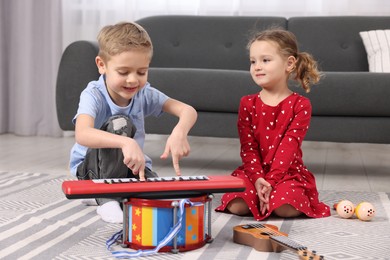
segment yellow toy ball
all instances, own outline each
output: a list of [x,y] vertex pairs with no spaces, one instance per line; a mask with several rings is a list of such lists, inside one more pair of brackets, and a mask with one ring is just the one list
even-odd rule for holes
[[355,208],[352,202],[348,200],[343,200],[341,201],[335,205],[336,210],[338,215],[343,218],[349,218],[353,216]]
[[358,204],[355,210],[355,211],[357,218],[363,221],[370,221],[375,215],[375,209],[373,205],[371,203],[367,202],[362,202]]

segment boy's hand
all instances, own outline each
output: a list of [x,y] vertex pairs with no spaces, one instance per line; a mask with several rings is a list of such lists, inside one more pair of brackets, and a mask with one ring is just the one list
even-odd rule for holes
[[141,181],[145,181],[145,176],[144,169],[143,169],[139,171],[139,180]]
[[164,159],[168,158],[169,154],[170,153],[171,153],[173,166],[176,173],[180,177],[181,173],[179,165],[179,160],[183,157],[188,156],[188,155],[190,151],[190,147],[187,139],[186,136],[181,136],[183,135],[176,134],[173,132],[168,138],[166,144],[163,154],[159,158]]
[[145,159],[144,154],[139,146],[134,139],[128,138],[129,139],[125,142],[124,142],[122,147],[122,151],[124,158],[123,162],[135,175],[139,174],[140,180],[143,181],[145,180],[144,172],[145,166]]

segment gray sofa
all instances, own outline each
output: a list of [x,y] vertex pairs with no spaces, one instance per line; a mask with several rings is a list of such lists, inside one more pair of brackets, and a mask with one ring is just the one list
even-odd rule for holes
[[[137,20],[149,33],[154,45],[154,54],[149,74],[150,83],[170,96],[190,104],[198,111],[198,120],[189,135],[220,137],[237,137],[236,123],[239,101],[242,96],[259,91],[259,87],[255,85],[250,76],[248,55],[245,47],[251,32],[275,26],[285,28],[293,32],[298,38],[300,50],[310,52],[318,61],[321,69],[325,75],[321,82],[312,88],[312,92],[305,94],[298,86],[292,89],[310,98],[313,108],[313,116],[306,140],[342,142],[390,143],[390,73],[376,73],[368,72],[367,54],[359,34],[360,31],[390,28],[390,17],[347,16],[335,17],[293,17],[288,19],[280,17],[161,16],[156,16]],[[89,81],[97,79],[98,75],[94,60],[98,50],[95,42],[79,41],[73,43],[64,51],[58,73],[56,98],[58,119],[62,130],[74,130],[71,120],[77,109],[79,95]],[[158,119],[148,118],[145,125],[147,133],[169,134],[176,119],[168,115],[164,115]]]

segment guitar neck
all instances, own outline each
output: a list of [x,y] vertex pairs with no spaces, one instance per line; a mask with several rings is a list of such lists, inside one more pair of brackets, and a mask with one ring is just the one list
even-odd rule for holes
[[305,260],[307,259],[314,260],[318,259],[321,260],[325,257],[321,255],[317,255],[315,251],[309,251],[306,246],[304,246],[290,239],[286,236],[270,236],[270,239],[280,245],[287,249],[297,252],[301,260]]
[[292,240],[285,236],[270,236],[270,239],[283,246],[289,249],[294,250],[296,251],[301,250],[307,249],[308,248]]

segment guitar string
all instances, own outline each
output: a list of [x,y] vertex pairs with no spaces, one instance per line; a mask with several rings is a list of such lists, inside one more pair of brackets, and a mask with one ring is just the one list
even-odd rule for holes
[[261,229],[259,228],[262,228],[268,230],[269,233],[265,232],[262,232],[268,235],[280,235],[278,236],[283,235],[283,236],[285,235],[281,233],[266,226],[262,224],[252,224],[250,225],[259,230]]
[[[273,230],[273,229],[262,224],[251,224],[249,225],[260,231],[264,234],[271,236],[277,236],[286,237],[285,235],[280,232],[276,231],[278,230]],[[295,242],[293,242],[297,245],[295,246],[291,244],[292,243],[288,244],[288,241],[278,241],[281,242],[285,245],[291,248],[299,251],[303,249],[307,249],[307,247],[301,245]],[[269,231],[267,232],[261,231],[261,229],[265,229]],[[292,242],[294,241],[289,241]]]

